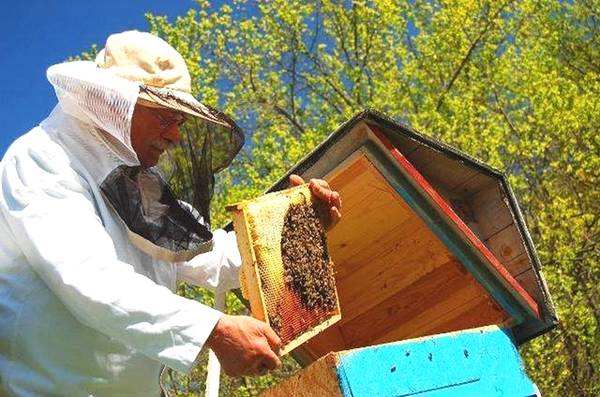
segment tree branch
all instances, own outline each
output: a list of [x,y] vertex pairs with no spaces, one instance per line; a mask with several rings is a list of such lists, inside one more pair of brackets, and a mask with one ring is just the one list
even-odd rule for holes
[[458,67],[453,73],[451,78],[446,87],[438,99],[436,106],[436,111],[439,111],[440,108],[446,95],[451,89],[454,83],[463,69],[467,64],[470,60],[472,54],[475,49],[479,44],[489,29],[494,23],[494,21],[498,16],[511,1],[505,3],[494,13],[493,17],[488,20],[483,30],[479,34],[476,39],[472,42],[466,54],[462,59]]

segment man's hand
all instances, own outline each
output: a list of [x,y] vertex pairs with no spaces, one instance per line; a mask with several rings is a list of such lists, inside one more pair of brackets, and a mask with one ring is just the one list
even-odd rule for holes
[[277,335],[266,323],[247,316],[237,316],[223,315],[213,330],[207,341],[207,345],[211,348],[218,358],[225,373],[230,376],[261,375],[280,366],[281,362],[277,354],[281,346],[281,340]]
[[[321,200],[326,203],[329,209],[329,216],[330,216],[328,228],[331,228],[341,220],[341,211],[342,205],[341,198],[338,192],[332,190],[327,182],[322,179],[311,179],[309,183],[309,187],[314,195]],[[289,179],[291,186],[297,186],[306,182],[299,175],[292,174]]]

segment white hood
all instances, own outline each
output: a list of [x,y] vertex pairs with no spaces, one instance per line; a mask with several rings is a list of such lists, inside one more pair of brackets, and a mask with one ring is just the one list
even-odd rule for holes
[[131,166],[138,166],[139,162],[131,144],[130,132],[133,113],[139,94],[139,84],[116,76],[96,66],[92,61],[76,61],[63,63],[51,66],[47,71],[48,80],[54,87],[58,100],[63,111],[84,123],[95,127],[99,131],[107,135],[106,139],[115,155],[125,164]]
[[46,131],[53,131],[68,151],[79,151],[75,157],[79,160],[82,172],[86,172],[100,189],[106,202],[118,215],[129,231],[129,237],[134,245],[155,258],[169,262],[185,261],[212,249],[212,234],[199,213],[180,203],[173,194],[157,169],[145,169],[141,167],[131,143],[130,133],[133,111],[138,98],[139,84],[112,75],[91,62],[80,61],[54,65],[47,70],[48,78],[56,90],[59,104],[53,113],[43,124]]

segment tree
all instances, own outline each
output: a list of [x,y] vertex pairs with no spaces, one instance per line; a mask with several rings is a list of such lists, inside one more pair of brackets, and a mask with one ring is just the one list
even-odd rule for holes
[[[499,2],[462,0],[409,2],[386,0],[341,1],[323,0],[314,2],[273,0],[256,3],[239,0],[215,9],[206,1],[197,1],[197,6],[171,23],[163,16],[147,15],[151,31],[163,37],[184,55],[192,74],[195,94],[204,102],[222,108],[250,132],[248,143],[230,168],[218,175],[213,204],[213,225],[223,225],[227,220],[223,205],[261,193],[342,122],[364,107],[373,107],[507,172],[522,206],[562,323],[556,330],[525,345],[522,350],[530,375],[546,396],[600,395],[598,368],[600,355],[598,321],[600,313],[599,280],[600,193],[597,187],[600,165],[600,94],[599,5],[597,0],[567,1],[520,0]],[[251,395],[275,381],[278,374],[257,379],[228,380],[223,395]],[[202,374],[195,374],[190,378],[176,378],[178,391],[185,394],[201,388]],[[183,294],[209,300],[207,293],[182,285]],[[231,311],[244,310],[234,297],[228,298]],[[284,374],[296,368],[290,360]]]

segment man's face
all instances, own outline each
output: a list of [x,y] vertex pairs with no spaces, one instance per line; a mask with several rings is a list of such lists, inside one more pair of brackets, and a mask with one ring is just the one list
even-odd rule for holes
[[180,139],[179,127],[185,120],[185,116],[181,113],[167,109],[148,107],[136,103],[133,114],[131,130],[131,142],[134,149],[142,166],[147,168],[156,165],[161,154],[170,147],[178,143]]

